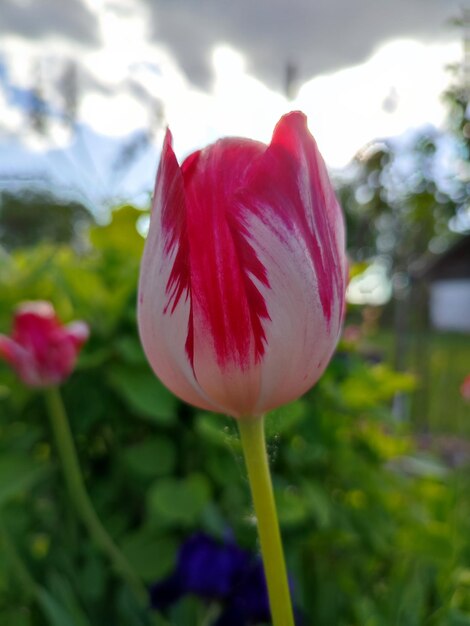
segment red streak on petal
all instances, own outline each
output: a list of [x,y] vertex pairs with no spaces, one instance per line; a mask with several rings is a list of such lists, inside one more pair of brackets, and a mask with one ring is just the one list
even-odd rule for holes
[[[189,246],[184,186],[182,173],[171,145],[171,133],[167,129],[160,162],[157,173],[153,204],[154,212],[151,219],[161,219],[162,228],[164,239],[164,252],[169,257],[174,256],[173,264],[166,287],[168,299],[163,313],[173,313],[182,296],[189,299],[190,308],[188,332],[186,343],[186,352],[192,366],[194,359],[192,319],[192,303],[190,289],[190,269]],[[197,152],[192,157],[197,158]],[[158,209],[160,215],[156,214]]]
[[157,176],[154,197],[154,207],[160,207],[162,227],[165,238],[165,252],[168,256],[177,252],[167,286],[167,292],[169,296],[167,307],[171,307],[171,313],[175,309],[183,293],[188,293],[190,280],[189,271],[189,250],[186,223],[186,211],[183,180],[180,168],[171,146],[171,132],[167,130]]
[[340,247],[343,225],[341,212],[316,143],[308,131],[305,116],[297,111],[283,117],[276,127],[270,147],[249,140],[225,139],[189,156],[180,168],[171,147],[171,134],[167,131],[157,177],[154,206],[160,213],[166,255],[173,260],[166,288],[168,299],[164,312],[172,314],[183,296],[190,301],[186,348],[187,356],[194,368],[195,323],[199,334],[205,331],[212,342],[220,366],[235,365],[245,370],[261,359],[265,351],[266,337],[263,322],[271,318],[259,285],[269,288],[267,273],[256,252],[256,246],[248,225],[250,216],[255,216],[269,226],[287,247],[302,245],[312,263],[321,304],[326,320],[330,323],[335,302],[343,303],[345,283],[343,251]]
[[249,310],[251,326],[255,343],[255,361],[259,362],[265,351],[266,337],[262,321],[266,319],[270,319],[265,300],[251,277],[256,277],[259,282],[265,286],[269,287],[266,269],[259,259],[254,248],[250,243],[250,234],[246,225],[243,221],[242,213],[231,212],[227,216],[227,220],[240,267],[241,275]]
[[266,270],[261,263],[252,244],[246,222],[245,208],[237,202],[237,192],[246,185],[252,165],[265,148],[260,144],[248,140],[224,139],[203,150],[195,159],[193,155],[183,164],[182,169],[185,183],[191,267],[191,294],[199,312],[198,323],[206,325],[206,330],[212,339],[219,366],[235,364],[242,369],[248,369],[252,363],[259,361],[264,353],[266,339],[262,321],[269,318],[265,301],[254,279],[269,287]]

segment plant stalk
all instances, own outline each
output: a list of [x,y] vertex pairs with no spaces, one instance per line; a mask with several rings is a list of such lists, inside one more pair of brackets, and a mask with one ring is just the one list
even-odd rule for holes
[[264,416],[249,418],[239,419],[238,423],[242,445],[255,511],[271,611],[273,626],[295,626],[294,618],[286,568],[277,514],[266,449],[264,427]]
[[65,480],[71,499],[80,518],[97,546],[107,555],[115,570],[129,585],[134,591],[140,603],[146,603],[147,595],[145,587],[133,570],[130,564],[116,545],[101,522],[94,508],[86,489],[79,463],[77,454],[64,405],[58,387],[46,388],[46,399],[51,425],[55,438]]

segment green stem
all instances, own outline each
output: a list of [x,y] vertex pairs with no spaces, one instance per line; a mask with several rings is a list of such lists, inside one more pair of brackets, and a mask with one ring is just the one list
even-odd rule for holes
[[71,499],[75,506],[77,513],[94,541],[108,557],[116,570],[128,583],[135,592],[140,602],[145,604],[147,594],[144,586],[133,570],[127,560],[116,545],[102,524],[95,510],[86,490],[66,412],[58,388],[53,387],[46,389],[46,398],[51,424],[60,458],[65,479]]
[[240,434],[257,521],[263,561],[269,597],[273,626],[294,626],[294,619],[280,532],[266,450],[264,430],[264,417],[260,416],[238,420]]

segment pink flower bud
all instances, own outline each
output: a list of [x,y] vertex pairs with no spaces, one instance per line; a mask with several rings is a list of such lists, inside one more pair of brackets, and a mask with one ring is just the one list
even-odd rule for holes
[[156,181],[150,228],[142,261],[139,288],[138,320],[142,344],[155,373],[178,397],[199,407],[239,417],[259,414],[298,398],[317,381],[330,359],[338,339],[343,315],[347,265],[344,247],[344,222],[321,155],[301,112],[292,112],[279,120],[269,146],[248,139],[226,138],[190,155],[180,167],[171,148],[171,132],[167,131]]
[[460,387],[460,393],[462,398],[467,401],[470,402],[470,374],[465,377]]
[[73,371],[80,348],[89,337],[89,330],[85,322],[75,322],[65,326],[60,323],[51,304],[43,301],[22,303],[15,313],[13,330],[11,338],[0,334],[0,357],[12,366],[23,383],[31,387],[46,387],[62,383]]

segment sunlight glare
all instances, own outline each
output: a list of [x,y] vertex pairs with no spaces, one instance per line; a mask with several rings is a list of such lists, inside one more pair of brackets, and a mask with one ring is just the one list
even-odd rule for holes
[[364,63],[329,74],[316,77],[302,85],[294,105],[307,113],[310,126],[316,137],[327,162],[333,166],[340,167],[346,164],[360,148],[373,138],[381,138],[400,134],[411,128],[428,124],[441,125],[446,111],[439,96],[449,84],[451,77],[446,69],[447,65],[459,59],[461,54],[458,43],[438,44],[426,44],[408,40],[397,40],[388,43],[377,50],[375,54]]

